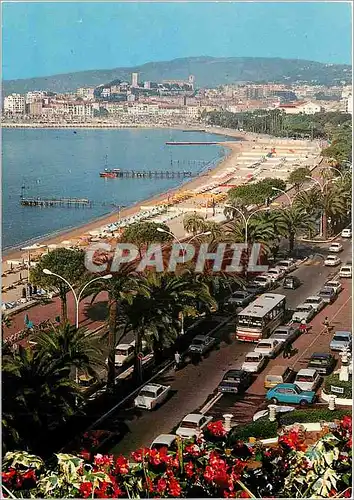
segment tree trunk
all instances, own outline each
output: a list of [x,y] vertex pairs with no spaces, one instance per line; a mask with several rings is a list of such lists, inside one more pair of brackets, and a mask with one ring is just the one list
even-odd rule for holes
[[295,235],[294,233],[290,233],[289,236],[289,253],[292,253],[294,249],[295,243]]
[[325,211],[324,210],[321,218],[322,230],[322,235],[324,240],[328,239],[327,238],[327,215]]
[[67,322],[68,317],[67,314],[67,306],[66,291],[60,293],[61,307],[61,322],[63,325],[66,321]]
[[143,381],[143,374],[142,359],[141,361],[140,356],[142,349],[142,340],[144,329],[144,325],[140,325],[142,326],[137,330],[136,335],[135,353],[134,370],[135,378],[138,384],[140,385]]
[[107,391],[112,392],[114,388],[115,370],[115,364],[116,330],[117,306],[117,301],[113,297],[109,296],[109,322],[108,345],[108,355],[107,378]]

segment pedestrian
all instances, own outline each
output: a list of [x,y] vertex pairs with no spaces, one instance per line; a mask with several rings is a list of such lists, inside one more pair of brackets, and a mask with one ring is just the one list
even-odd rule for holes
[[325,330],[325,333],[329,333],[330,323],[328,317],[326,316],[323,322],[323,326]]
[[292,353],[293,347],[291,343],[287,343],[284,348],[283,357],[284,358],[290,358]]
[[174,356],[175,362],[175,368],[177,371],[180,367],[181,360],[181,356],[179,352],[177,351],[176,351]]
[[308,329],[307,327],[306,320],[304,319],[302,319],[300,325],[300,333],[307,333]]

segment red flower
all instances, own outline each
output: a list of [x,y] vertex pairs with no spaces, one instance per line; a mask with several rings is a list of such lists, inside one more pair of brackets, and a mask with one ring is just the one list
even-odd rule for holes
[[225,436],[227,432],[225,429],[221,420],[214,422],[210,422],[207,426],[208,431],[213,435],[216,437],[221,437]]
[[149,451],[149,462],[154,465],[156,466],[162,463],[167,463],[169,458],[167,454],[168,449],[164,447],[159,450],[154,449],[150,450]]
[[191,455],[195,457],[196,457],[200,456],[201,452],[200,447],[195,444],[190,444],[185,447],[185,454]]
[[107,498],[107,488],[111,484],[105,481],[102,481],[99,488],[96,488],[94,494],[99,498]]
[[2,478],[3,482],[8,482],[17,475],[15,469],[10,468],[8,471],[9,472],[2,472]]
[[250,498],[249,494],[245,491],[242,491],[239,496],[241,498]]
[[149,457],[150,449],[148,448],[140,448],[142,449],[138,449],[136,452],[132,452],[132,456],[135,461],[138,462],[142,462],[148,455]]
[[186,464],[185,465],[185,472],[187,476],[188,477],[192,477],[194,473],[194,466],[192,462],[190,461]]
[[98,467],[102,466],[104,467],[108,466],[113,465],[113,455],[106,455],[97,454],[94,458],[94,465],[98,466]]
[[169,482],[169,494],[174,497],[180,497],[181,495],[182,489],[179,483],[175,478],[171,478]]
[[34,479],[32,480],[36,481],[36,475],[34,470],[32,469],[30,469],[25,472],[21,474],[23,480],[28,479]]
[[85,460],[89,461],[91,457],[91,453],[90,452],[86,450],[82,450],[81,452],[80,450],[79,456],[80,456]]
[[167,481],[165,479],[161,478],[160,478],[157,483],[157,487],[156,488],[158,493],[162,493],[166,490],[167,486]]
[[343,496],[347,498],[352,498],[352,490],[350,487],[349,489],[345,491]]
[[236,498],[236,492],[232,491],[224,490],[223,494],[224,498]]
[[129,463],[127,459],[123,456],[119,456],[116,460],[115,465],[115,472],[119,474],[127,474],[129,471]]
[[148,477],[147,476],[146,481],[147,488],[149,492],[153,492],[154,490],[154,486],[152,480]]
[[82,482],[80,486],[79,491],[83,498],[87,498],[92,495],[93,486],[91,482]]
[[303,438],[300,438],[299,431],[300,430],[291,430],[291,431],[281,437],[279,440],[280,443],[283,443],[290,447],[291,449],[299,451],[304,451],[308,448],[307,447],[304,443],[304,442]]
[[352,429],[352,420],[350,416],[345,416],[341,422],[341,426],[343,429],[347,429],[351,431]]

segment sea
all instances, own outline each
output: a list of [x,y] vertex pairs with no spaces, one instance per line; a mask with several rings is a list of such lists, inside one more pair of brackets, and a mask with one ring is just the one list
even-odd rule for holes
[[[170,129],[124,129],[114,130],[92,129],[6,129],[2,129],[2,249],[6,250],[48,235],[81,225],[118,210],[119,205],[128,207],[178,186],[187,181],[180,178],[161,179],[151,178],[122,178],[110,179],[99,177],[99,172],[107,168],[119,168],[125,170],[182,170],[199,172],[203,169],[213,168],[227,153],[227,148],[219,145],[206,145],[170,146],[165,143],[171,141],[200,142],[233,141],[237,139],[200,131],[186,131]],[[44,207],[21,206],[21,196],[48,198],[84,198],[93,202],[92,208]]]

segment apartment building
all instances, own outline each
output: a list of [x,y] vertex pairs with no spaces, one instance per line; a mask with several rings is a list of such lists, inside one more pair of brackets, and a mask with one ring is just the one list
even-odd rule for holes
[[322,107],[318,104],[311,102],[295,102],[297,103],[282,104],[278,106],[277,105],[277,109],[284,111],[287,114],[301,114],[311,115],[322,111]]
[[25,111],[25,97],[22,95],[14,93],[4,98],[3,106],[4,110],[5,113],[16,114],[23,114]]

